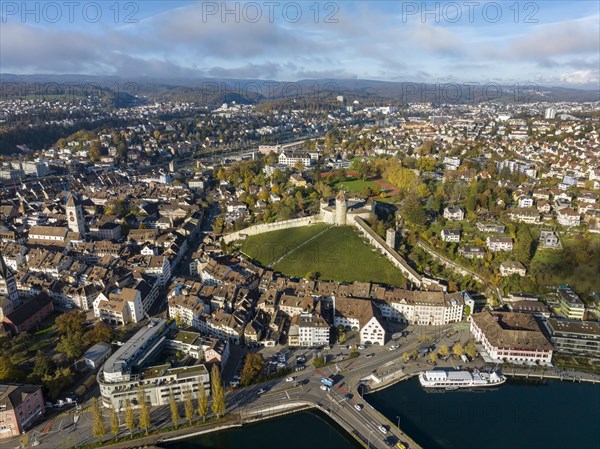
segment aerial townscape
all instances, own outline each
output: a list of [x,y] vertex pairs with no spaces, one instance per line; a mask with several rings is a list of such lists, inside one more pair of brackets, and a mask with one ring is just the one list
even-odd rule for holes
[[[70,70],[19,69],[9,41],[0,84],[0,447],[5,448],[259,448],[517,448],[600,447],[600,358],[600,88],[597,76],[585,88],[546,81],[534,86],[508,82],[451,95],[449,84],[385,81],[307,74],[295,83],[267,81],[269,74],[231,76],[224,68],[194,79],[186,70],[172,79],[140,62],[140,76],[62,75]],[[551,428],[567,418],[574,427],[560,435]],[[209,15],[220,5],[200,2],[194,7]],[[16,14],[15,5],[2,9],[3,22]]]

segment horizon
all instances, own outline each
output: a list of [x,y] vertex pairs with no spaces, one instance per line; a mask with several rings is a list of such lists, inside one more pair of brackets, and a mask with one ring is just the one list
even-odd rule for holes
[[0,63],[2,75],[116,76],[123,78],[160,78],[173,82],[206,78],[290,82],[331,79],[336,80],[436,83],[493,83],[504,85],[529,82],[541,86],[599,90],[600,3],[582,0],[573,2],[453,2],[198,2],[148,2],[82,3],[74,6],[69,2],[3,2],[0,11]]

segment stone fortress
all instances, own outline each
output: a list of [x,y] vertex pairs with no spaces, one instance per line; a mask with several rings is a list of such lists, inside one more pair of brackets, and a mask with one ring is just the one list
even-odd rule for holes
[[358,197],[347,198],[346,193],[341,189],[337,195],[334,202],[321,199],[319,217],[322,222],[333,225],[340,226],[351,225],[356,227],[355,217],[359,217],[369,221],[371,215],[375,213],[375,202],[371,199],[365,199]]

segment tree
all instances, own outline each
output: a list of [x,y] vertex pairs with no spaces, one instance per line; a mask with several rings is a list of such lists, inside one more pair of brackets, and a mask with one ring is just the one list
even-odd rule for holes
[[225,405],[224,394],[219,367],[215,364],[212,368],[211,375],[212,397],[212,409],[216,416],[219,417],[223,416],[225,413]]
[[247,386],[252,384],[256,382],[265,362],[261,354],[253,352],[247,354],[241,374],[241,380],[240,382],[242,386]]
[[402,355],[402,359],[405,363],[409,361],[410,359],[410,355],[406,352],[405,351]]
[[195,412],[191,393],[188,389],[185,394],[184,409],[185,419],[191,424]]
[[460,357],[463,353],[464,351],[463,346],[459,343],[455,343],[452,349],[454,355]]
[[468,305],[466,305],[464,309],[465,317],[469,317],[471,313],[471,307]]
[[517,260],[523,263],[527,263],[531,260],[532,254],[532,248],[534,241],[533,237],[528,227],[524,225],[520,225],[517,231],[516,240],[514,249],[514,253]]
[[202,382],[201,381],[199,385],[198,398],[198,413],[202,418],[204,422],[206,417],[208,413],[208,399],[204,386]]
[[89,331],[84,335],[84,339],[86,343],[91,345],[102,342],[106,343],[110,343],[113,338],[113,329],[107,324],[103,322],[100,322],[95,325],[93,329]]
[[4,355],[0,357],[0,381],[9,380],[14,380],[18,371],[9,356]]
[[476,355],[476,349],[474,341],[470,340],[466,346],[464,350],[467,355],[468,356],[472,359],[474,359]]
[[313,358],[313,365],[315,368],[319,368],[324,366],[326,364],[326,360],[324,356],[318,356]]
[[409,195],[405,200],[402,207],[402,215],[407,221],[412,223],[416,225],[424,225],[427,220],[427,216],[416,195]]
[[147,436],[148,430],[151,426],[151,418],[150,409],[148,404],[146,400],[146,395],[143,389],[138,392],[138,402],[140,405],[139,420],[139,424],[140,428],[144,429]]
[[77,333],[63,335],[60,339],[59,343],[56,346],[56,351],[64,353],[68,358],[74,359],[80,356],[83,352],[83,340],[81,332],[75,332]]
[[447,345],[442,345],[439,350],[438,353],[439,356],[442,357],[442,358],[447,356],[449,352],[449,349]]
[[85,329],[86,313],[81,311],[74,310],[61,315],[56,318],[55,323],[57,330],[60,335],[72,335],[78,333],[83,333]]
[[430,352],[429,357],[429,358],[433,365],[436,361],[437,360],[437,356],[435,352]]
[[171,389],[169,397],[169,402],[171,414],[171,418],[174,425],[177,425],[180,419],[177,403],[175,399],[173,391]]
[[427,156],[423,157],[420,157],[416,162],[415,166],[418,170],[423,171],[432,171],[434,170],[436,165],[436,161],[433,157]]
[[94,436],[101,440],[106,434],[106,428],[104,420],[100,406],[98,400],[94,397],[91,404],[91,412],[93,424],[92,425],[92,432]]
[[116,441],[119,431],[119,419],[117,409],[113,408],[110,425],[111,432],[114,436]]
[[132,407],[131,402],[128,398],[125,404],[125,423],[126,427],[130,432],[131,435],[133,431],[134,430],[136,425],[134,412]]
[[35,360],[35,364],[33,370],[33,374],[39,377],[40,379],[44,376],[51,375],[54,371],[55,365],[51,357],[45,354],[39,349],[36,354]]

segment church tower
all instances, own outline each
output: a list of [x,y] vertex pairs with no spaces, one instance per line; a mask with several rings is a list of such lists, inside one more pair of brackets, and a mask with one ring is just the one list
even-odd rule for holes
[[71,194],[67,202],[66,206],[66,210],[68,226],[69,231],[76,232],[80,233],[82,237],[85,236],[85,223],[82,205],[76,202],[73,194]]
[[[17,307],[20,303],[19,298],[16,282],[14,276],[12,272],[6,265],[3,257],[0,255],[0,295],[8,298],[9,299],[13,309]],[[5,310],[7,314],[11,312]]]
[[342,190],[340,190],[337,195],[335,200],[336,210],[336,216],[335,225],[342,226],[346,225],[347,205],[346,193]]

